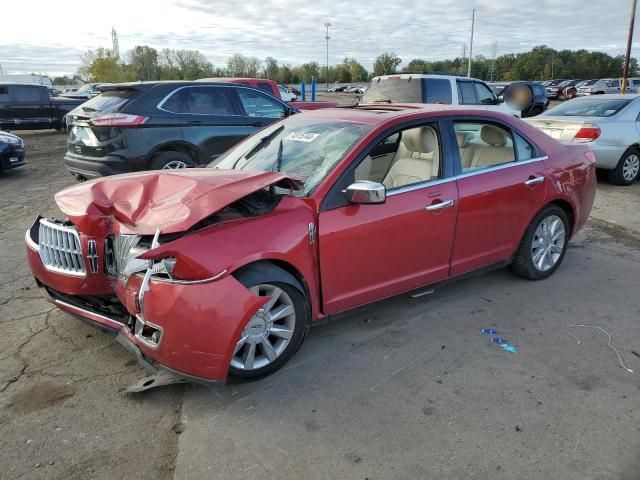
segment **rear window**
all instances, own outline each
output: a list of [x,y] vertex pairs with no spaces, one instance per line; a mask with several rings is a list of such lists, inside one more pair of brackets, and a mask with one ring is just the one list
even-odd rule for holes
[[452,100],[451,85],[449,79],[439,79],[427,78],[425,81],[425,88],[424,103],[438,103],[451,104]]
[[122,90],[106,91],[82,104],[81,108],[88,111],[92,111],[106,113],[116,112],[133,97],[140,92],[126,89],[128,90]]
[[604,117],[609,117],[616,114],[629,104],[633,100],[629,99],[593,99],[589,98],[570,101],[560,105],[548,111],[546,115],[561,116],[581,116]]
[[375,103],[379,102],[400,103],[423,103],[422,86],[422,82],[420,78],[412,78],[390,77],[386,79],[378,79],[373,81],[365,93],[363,97],[362,103]]

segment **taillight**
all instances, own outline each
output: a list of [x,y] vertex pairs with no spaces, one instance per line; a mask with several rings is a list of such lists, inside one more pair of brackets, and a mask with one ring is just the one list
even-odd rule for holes
[[574,137],[572,141],[582,143],[591,142],[599,138],[601,134],[600,128],[595,125],[589,124],[584,124],[579,130]]
[[116,127],[128,127],[140,125],[146,123],[149,119],[149,117],[137,115],[118,113],[112,113],[91,119],[90,123],[95,126]]
[[596,159],[595,155],[593,151],[590,150],[586,152],[585,151],[584,155],[590,163],[594,164],[596,163]]

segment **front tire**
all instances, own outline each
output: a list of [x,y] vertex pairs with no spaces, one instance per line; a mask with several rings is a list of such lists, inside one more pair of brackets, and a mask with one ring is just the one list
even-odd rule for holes
[[519,276],[532,280],[542,280],[552,275],[562,262],[566,252],[570,231],[570,227],[566,212],[556,205],[549,205],[540,211],[529,225],[517,250],[510,268],[512,272]]
[[628,186],[638,180],[640,173],[640,151],[634,148],[629,148],[622,156],[615,169],[611,170],[609,173],[609,179],[613,184],[621,186]]
[[[258,280],[259,276],[251,275],[247,279],[238,278],[248,289],[258,296],[271,297],[252,317],[238,339],[229,369],[229,380],[242,381],[258,379],[277,371],[293,356],[300,347],[307,333],[310,315],[306,296],[300,289],[288,282],[269,280]],[[287,277],[288,273],[284,272],[283,279]]]

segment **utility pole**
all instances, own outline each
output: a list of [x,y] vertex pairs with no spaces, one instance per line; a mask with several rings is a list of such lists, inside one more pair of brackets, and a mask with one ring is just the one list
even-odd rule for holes
[[463,43],[462,46],[462,57],[461,73],[464,73],[466,69],[467,57],[467,47],[466,43]]
[[472,59],[473,45],[474,33],[475,17],[475,13],[476,9],[474,8],[472,11],[471,37],[470,39],[469,58],[467,72],[467,76],[471,78]]
[[497,50],[498,42],[494,41],[492,45],[492,55],[490,67],[487,76],[487,81],[491,82],[495,82],[497,79]]
[[631,51],[635,19],[636,8],[637,4],[637,0],[632,0],[632,7],[630,20],[628,34],[626,53],[624,62],[623,75],[621,88],[621,92],[623,95],[626,91],[626,85],[629,73],[629,68]]
[[325,35],[326,43],[326,78],[325,76],[326,84],[326,88],[328,92],[329,88],[329,39],[330,41],[329,29],[332,25],[328,22],[325,23],[326,31],[326,37]]

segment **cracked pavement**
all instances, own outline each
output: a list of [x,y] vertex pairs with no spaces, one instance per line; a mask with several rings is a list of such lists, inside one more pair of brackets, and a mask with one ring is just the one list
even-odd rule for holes
[[42,298],[29,271],[25,256],[24,234],[37,215],[60,217],[53,201],[55,192],[76,182],[65,170],[62,161],[67,139],[62,133],[46,132],[18,132],[26,142],[27,165],[0,176],[0,330],[0,479],[110,478],[173,479],[178,436],[171,428],[180,421],[183,386],[170,386],[136,396],[127,395],[123,389],[144,375],[134,358],[111,338],[53,307]]

